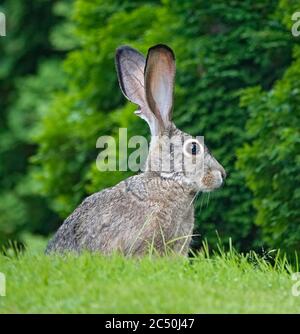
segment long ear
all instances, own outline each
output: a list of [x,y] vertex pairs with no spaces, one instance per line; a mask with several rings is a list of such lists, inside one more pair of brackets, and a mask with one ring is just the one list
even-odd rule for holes
[[122,92],[127,99],[132,102],[138,105],[139,109],[134,113],[148,122],[152,135],[156,135],[158,132],[158,122],[154,115],[149,108],[147,104],[145,96],[144,79],[144,70],[146,61],[143,55],[136,50],[128,46],[121,46],[116,51],[116,68],[120,87]]
[[175,57],[173,51],[166,45],[159,44],[149,49],[146,62],[145,73],[145,92],[148,105],[159,121],[161,126],[165,128],[170,125],[173,105],[173,95],[175,74],[176,70],[175,65]]

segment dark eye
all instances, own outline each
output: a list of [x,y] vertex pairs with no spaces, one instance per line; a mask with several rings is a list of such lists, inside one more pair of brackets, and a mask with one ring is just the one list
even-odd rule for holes
[[187,146],[187,150],[189,154],[193,155],[197,155],[200,151],[200,147],[198,142],[196,141],[191,141]]
[[191,153],[192,155],[196,155],[197,154],[199,150],[199,146],[198,143],[194,142],[192,142],[191,145]]
[[202,152],[203,149],[200,143],[196,140],[192,139],[189,139],[185,141],[183,150],[185,154],[191,155],[195,156]]

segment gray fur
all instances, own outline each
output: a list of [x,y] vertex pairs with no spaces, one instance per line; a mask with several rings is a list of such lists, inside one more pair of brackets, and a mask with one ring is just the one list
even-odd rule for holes
[[[175,73],[175,61],[173,53],[167,46],[159,45],[149,49],[147,61],[143,61],[142,55],[130,47],[123,47],[117,50],[117,68],[121,89],[127,98],[139,105],[138,115],[148,122],[152,136],[149,154],[144,173],[129,178],[112,187],[87,197],[64,222],[47,246],[46,253],[58,252],[63,253],[67,251],[80,252],[84,250],[106,254],[120,252],[126,255],[143,255],[151,251],[162,255],[171,250],[176,253],[187,255],[194,224],[194,212],[193,201],[198,191],[210,191],[217,188],[222,184],[225,177],[225,172],[223,168],[212,156],[205,146],[204,155],[204,174],[199,175],[192,161],[185,162],[182,169],[178,168],[175,152],[180,151],[182,143],[189,135],[177,129],[171,119],[172,106],[171,95],[173,88],[166,90],[168,96],[166,101],[162,100],[161,91],[157,86],[164,88],[165,81],[172,86]],[[172,144],[167,154],[161,156],[160,148],[166,143],[166,139],[175,135],[178,139]],[[163,160],[171,159],[171,169],[167,171],[162,169]],[[144,92],[144,86],[148,88],[151,92]],[[132,78],[130,71],[133,63]],[[145,78],[140,74],[146,72]],[[147,101],[149,95],[152,101]],[[156,117],[159,112],[162,117]],[[155,63],[159,64],[157,69]],[[146,69],[142,68],[146,64]]]

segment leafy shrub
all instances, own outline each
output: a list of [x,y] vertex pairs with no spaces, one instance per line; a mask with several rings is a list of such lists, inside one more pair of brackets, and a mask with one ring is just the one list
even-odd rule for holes
[[250,117],[247,123],[247,133],[249,137],[249,143],[239,150],[238,166],[244,171],[248,185],[254,194],[254,204],[257,211],[256,222],[262,229],[262,235],[266,243],[272,247],[283,248],[292,252],[300,249],[300,132],[299,122],[300,116],[300,48],[296,48],[295,53],[295,60],[282,79],[276,83],[273,89],[268,92],[264,92],[258,87],[245,90],[241,100],[242,106],[247,107]]
[[22,233],[27,230],[33,232],[48,233],[59,223],[56,214],[50,210],[46,199],[41,197],[40,192],[35,192],[36,184],[31,180],[29,163],[30,157],[35,153],[37,145],[31,139],[42,115],[49,102],[49,96],[54,90],[63,88],[63,80],[58,65],[59,61],[66,50],[66,44],[64,48],[54,46],[52,39],[58,43],[59,37],[63,35],[69,24],[61,26],[61,22],[65,20],[66,14],[70,4],[69,0],[60,1],[40,0],[29,2],[18,0],[14,1],[1,1],[0,10],[7,15],[7,37],[1,38],[0,49],[0,155],[0,194],[1,198],[0,209],[0,244],[9,239],[20,239]]

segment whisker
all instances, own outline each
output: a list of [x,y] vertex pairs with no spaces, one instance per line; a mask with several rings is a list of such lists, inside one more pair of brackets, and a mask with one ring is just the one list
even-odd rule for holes
[[199,213],[203,212],[202,211],[204,197],[204,193],[201,193],[201,199]]
[[207,196],[206,208],[207,207],[208,207],[210,196],[210,191]]
[[196,192],[196,193],[192,199],[188,207],[189,208],[195,200],[199,193],[200,192]]

